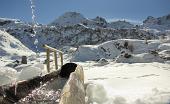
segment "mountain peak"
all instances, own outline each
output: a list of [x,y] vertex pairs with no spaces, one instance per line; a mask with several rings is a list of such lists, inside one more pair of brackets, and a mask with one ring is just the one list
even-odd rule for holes
[[143,21],[143,26],[146,27],[147,27],[151,29],[156,29],[160,31],[169,30],[170,26],[170,14],[160,17],[156,18],[151,16],[148,16],[146,20]]
[[99,22],[103,22],[107,23],[107,21],[102,17],[98,16],[92,20]]
[[122,28],[133,28],[135,26],[129,22],[128,22],[124,20],[122,21],[123,20],[119,20],[117,21],[111,22],[110,25],[111,28],[121,29]]
[[51,23],[51,25],[63,25],[61,26],[70,25],[74,25],[82,22],[86,20],[86,19],[82,14],[75,12],[67,12],[65,13]]

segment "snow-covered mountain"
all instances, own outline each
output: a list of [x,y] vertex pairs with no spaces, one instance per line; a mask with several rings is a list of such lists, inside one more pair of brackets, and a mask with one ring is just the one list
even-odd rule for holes
[[76,25],[63,27],[45,26],[41,26],[36,28],[37,33],[35,37],[33,37],[31,36],[32,32],[32,27],[22,28],[19,29],[19,30],[16,28],[12,28],[5,30],[9,33],[18,39],[29,48],[33,50],[35,50],[34,40],[37,38],[39,42],[38,45],[39,50],[41,50],[43,44],[47,44],[53,47],[60,48],[64,46],[72,46],[76,47],[81,45],[98,44],[107,41],[112,40],[125,38],[134,39],[144,39],[148,38],[149,39],[153,39],[158,38],[157,36],[144,30],[130,29],[119,29],[101,28],[89,28],[83,25],[79,24]]
[[20,20],[14,19],[2,18],[0,18],[0,26],[5,26],[10,24],[14,24],[15,23],[16,24],[20,22]]
[[51,23],[51,25],[55,25],[64,26],[73,25],[81,23],[85,21],[87,21],[87,20],[82,14],[75,12],[67,12],[65,13]]
[[156,29],[160,31],[170,30],[170,14],[168,14],[168,15],[156,18],[151,16],[148,16],[146,20],[143,21],[143,26],[151,29]]
[[96,25],[98,25],[98,26],[106,28],[108,25],[107,20],[106,22],[105,18],[97,16],[97,17],[91,20],[95,21]]
[[59,26],[69,26],[73,25],[82,24],[90,28],[110,28],[119,29],[126,28],[130,28],[134,27],[134,25],[129,23],[130,22],[123,21],[119,21],[108,23],[105,18],[98,16],[96,18],[92,19],[85,18],[82,14],[75,12],[67,12],[65,13],[48,25]]
[[[2,29],[9,33],[11,35],[20,40],[25,46],[34,51],[36,50],[36,48],[34,42],[37,38],[38,40],[38,50],[42,50],[42,46],[43,44],[47,44],[53,47],[60,48],[64,46],[72,46],[77,47],[81,45],[85,45],[98,44],[111,40],[122,39],[128,38],[129,39],[158,39],[158,35],[160,35],[160,31],[154,29],[153,33],[153,29],[147,28],[142,28],[146,26],[146,25],[141,28],[139,27],[135,27],[131,24],[129,22],[123,21],[117,21],[109,23],[103,18],[98,16],[97,17],[93,19],[89,19],[85,18],[82,14],[74,12],[67,12],[61,16],[57,19],[52,22],[48,25],[38,25],[34,30],[32,25],[33,24],[23,22],[19,20],[11,19],[0,18],[0,29]],[[153,24],[153,22],[149,22],[149,19],[148,21],[144,22],[147,24],[148,23]],[[167,22],[160,22],[169,26]],[[34,31],[33,30],[37,31],[35,37],[34,35]],[[165,20],[165,16],[164,18],[160,20]],[[162,28],[165,30],[168,28]],[[167,15],[166,18],[168,17]]]

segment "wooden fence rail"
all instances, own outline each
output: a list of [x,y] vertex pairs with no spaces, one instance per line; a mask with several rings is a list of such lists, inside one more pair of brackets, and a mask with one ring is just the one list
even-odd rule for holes
[[47,57],[46,61],[47,67],[47,71],[50,72],[50,52],[53,52],[54,56],[55,69],[57,70],[58,68],[58,64],[57,53],[59,53],[59,55],[61,59],[60,58],[61,62],[61,67],[63,64],[63,52],[54,48],[47,45],[43,45],[43,46],[46,50],[46,57]]

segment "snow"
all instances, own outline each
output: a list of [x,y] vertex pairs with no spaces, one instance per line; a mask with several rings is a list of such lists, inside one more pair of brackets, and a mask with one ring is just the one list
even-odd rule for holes
[[[146,45],[146,40],[128,39],[119,39],[105,42],[101,44],[95,45],[83,45],[76,48],[68,46],[63,47],[64,57],[64,62],[75,62],[83,67],[85,75],[86,101],[87,104],[158,104],[168,104],[170,101],[170,84],[168,83],[170,76],[170,67],[169,62],[161,57],[169,57],[169,43],[167,42],[164,43],[159,40],[148,40]],[[6,53],[1,59],[0,76],[0,85],[4,85],[18,82],[19,81],[27,80],[37,76],[45,75],[47,72],[46,68],[43,63],[45,59],[45,53],[39,53],[40,57],[36,57],[33,53],[28,55],[28,64],[24,65],[20,65],[14,68],[4,66],[13,61]],[[12,42],[8,40],[7,39],[15,39],[14,37],[10,37],[6,39],[7,41],[2,41],[1,49],[6,49],[2,45],[6,45],[9,49],[14,49],[18,48],[19,56],[23,54],[21,54],[24,50],[28,51],[25,53],[32,52],[24,46],[18,42],[13,43],[14,45],[8,45]],[[130,58],[125,58],[121,52],[123,51],[127,52],[132,55]],[[134,47],[132,51],[124,46],[127,41],[129,45]],[[152,54],[149,52],[158,50],[158,54]],[[5,32],[0,32],[6,36],[10,35]],[[10,54],[12,52],[6,51]],[[46,92],[44,93],[51,94]],[[4,35],[1,36],[4,37]],[[55,87],[55,85],[52,86]]]
[[170,65],[168,64],[156,63],[157,62],[151,63],[139,63],[131,64],[115,63],[111,63],[104,66],[94,66],[94,62],[90,62],[92,63],[88,67],[89,63],[85,64],[81,63],[78,63],[84,66],[82,67],[85,68],[85,76],[87,85],[86,92],[88,101],[88,104],[96,102],[96,104],[148,104],[168,104],[170,100],[170,86],[169,82],[170,74]]
[[[170,74],[170,66],[169,61],[162,57],[169,57],[169,43],[167,42],[164,43],[159,40],[148,40],[146,45],[146,41],[142,40],[132,39],[119,39],[121,40],[116,40],[105,42],[101,44],[95,45],[84,45],[79,47],[76,52],[72,57],[73,61],[77,61],[76,63],[83,66],[85,74],[86,92],[86,103],[89,104],[170,104],[170,86],[169,82]],[[127,42],[134,47],[132,53],[131,51],[123,47],[125,42]],[[122,54],[121,56],[121,51],[125,51],[132,55],[130,58],[125,58]],[[151,53],[153,52],[159,52],[157,53]]]
[[96,60],[97,56],[98,58],[97,53],[97,48],[95,47],[93,47],[89,45],[84,45],[86,46],[80,46],[75,54],[75,57],[71,59],[73,60],[71,61],[78,61],[76,60],[83,61],[92,60]]
[[17,75],[17,71],[15,69],[8,67],[0,67],[0,86],[3,85],[9,84],[15,81],[17,79],[15,79]]
[[121,56],[117,57],[116,62],[121,63],[144,63],[157,62],[161,62],[161,63],[165,61],[158,56],[152,55],[154,54],[147,53],[143,53],[141,54],[132,55],[132,57],[128,58],[123,57],[125,56]]
[[158,49],[163,50],[165,50],[170,49],[170,43],[165,43],[160,45],[159,45]]
[[27,80],[33,78],[37,76],[39,76],[47,74],[47,71],[45,69],[43,64],[30,64],[26,65],[21,65],[17,67],[13,68],[4,66],[0,67],[0,86],[3,85],[14,83],[20,81]]
[[[119,39],[121,40],[116,40],[105,42],[101,44],[97,45],[84,45],[79,47],[75,53],[72,58],[72,61],[96,61],[102,58],[111,59],[116,59],[116,62],[136,63],[140,63],[157,62],[164,62],[164,60],[160,58],[160,56],[156,54],[153,54],[150,52],[155,51],[155,53],[158,49],[158,51],[167,50],[169,49],[169,43],[161,43],[160,41],[156,40],[149,40],[147,44],[146,45],[146,41],[142,40],[132,39]],[[128,53],[133,56],[130,58],[125,58],[123,54],[120,53],[123,52]],[[128,42],[129,48],[130,46],[133,48],[126,49],[126,47],[124,47],[125,42]]]
[[27,80],[35,77],[38,76],[45,75],[43,74],[47,73],[44,68],[44,66],[45,65],[41,64],[36,65],[38,64],[34,65],[25,65],[27,66],[23,65],[15,68],[16,70],[20,70],[18,73],[17,81],[18,79],[18,81]]

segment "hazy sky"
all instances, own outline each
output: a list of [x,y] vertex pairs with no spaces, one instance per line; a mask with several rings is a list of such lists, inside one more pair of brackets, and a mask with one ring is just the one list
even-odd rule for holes
[[[66,12],[71,11],[75,11],[83,14],[85,17],[90,18],[94,18],[97,16],[101,16],[109,20],[114,19],[128,19],[133,20],[140,21],[144,20],[147,16],[152,16],[157,17],[165,15],[170,14],[170,0],[34,0],[36,8],[36,19],[38,23],[41,23],[46,24],[51,22],[59,16]],[[31,18],[31,14],[30,1],[28,0],[0,0],[0,17],[21,19],[26,22],[28,22],[32,21]]]

